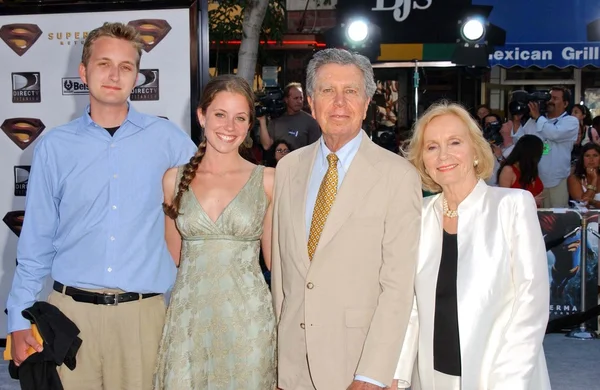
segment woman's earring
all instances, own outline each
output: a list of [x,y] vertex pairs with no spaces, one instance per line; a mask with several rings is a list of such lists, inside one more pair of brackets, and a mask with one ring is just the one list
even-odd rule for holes
[[474,161],[474,166],[477,167],[479,162],[476,158]]

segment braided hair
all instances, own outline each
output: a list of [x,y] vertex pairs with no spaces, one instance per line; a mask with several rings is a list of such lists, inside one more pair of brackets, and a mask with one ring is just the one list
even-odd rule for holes
[[164,213],[172,219],[176,219],[179,214],[179,209],[182,196],[189,188],[190,184],[194,178],[199,165],[206,151],[206,140],[203,140],[199,145],[198,149],[194,155],[184,167],[181,178],[178,185],[176,195],[171,204],[163,203],[162,205]]
[[[255,119],[254,98],[254,94],[252,89],[247,81],[241,77],[234,75],[220,75],[210,80],[205,87],[198,109],[205,113],[214,100],[217,93],[225,91],[240,94],[246,99],[249,107],[249,126],[254,124]],[[171,204],[163,203],[163,211],[170,218],[175,219],[180,215],[179,211],[182,196],[188,190],[191,183],[195,177],[196,173],[206,151],[207,144],[205,136],[199,145],[196,153],[184,167],[177,189],[177,192]]]

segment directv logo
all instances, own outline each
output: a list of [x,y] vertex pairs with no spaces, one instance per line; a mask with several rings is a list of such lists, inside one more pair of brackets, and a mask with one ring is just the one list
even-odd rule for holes
[[89,91],[87,85],[81,81],[80,77],[70,77],[66,78],[62,78],[62,95],[85,95],[89,94]]
[[159,69],[140,69],[137,82],[130,96],[131,101],[152,101],[159,100]]
[[30,170],[30,166],[14,166],[14,179],[15,185],[14,196],[26,196],[28,182]]
[[39,103],[41,100],[41,91],[40,72],[18,72],[11,74],[12,78],[12,103]]

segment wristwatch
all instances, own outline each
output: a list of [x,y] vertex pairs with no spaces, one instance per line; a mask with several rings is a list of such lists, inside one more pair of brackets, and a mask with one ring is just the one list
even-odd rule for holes
[[596,186],[590,185],[589,184],[585,187],[589,190],[593,190],[592,191],[596,192],[597,188]]

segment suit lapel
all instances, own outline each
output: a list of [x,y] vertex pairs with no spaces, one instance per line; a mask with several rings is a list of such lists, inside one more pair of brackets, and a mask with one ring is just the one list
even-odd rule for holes
[[316,142],[303,150],[298,156],[298,162],[295,169],[292,173],[291,184],[291,207],[292,213],[291,217],[294,231],[294,236],[298,238],[298,251],[302,260],[302,264],[307,270],[310,265],[310,261],[308,256],[306,228],[306,206],[309,183],[310,178],[318,150],[320,146],[320,142]]
[[[436,289],[441,257],[443,234],[443,221],[441,196],[437,195],[423,208],[421,227],[421,235],[419,249],[419,256],[415,289],[419,306],[419,318],[422,319],[420,329],[422,336],[419,341],[420,347],[425,353],[433,353],[433,348],[435,311]],[[433,364],[419,355],[420,369],[425,374],[421,379],[422,388],[426,389],[433,387]]]
[[374,163],[377,159],[377,147],[363,132],[363,138],[360,146],[344,178],[326,222],[315,253],[315,257],[318,257],[319,249],[326,246],[334,237],[341,228],[348,218],[356,209],[361,207],[365,196],[373,187],[380,177],[380,173],[374,168]]

